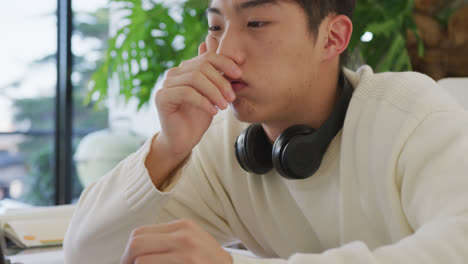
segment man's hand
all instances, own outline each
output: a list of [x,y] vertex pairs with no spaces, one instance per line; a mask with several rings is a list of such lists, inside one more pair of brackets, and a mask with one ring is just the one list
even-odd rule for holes
[[156,104],[161,124],[161,130],[157,139],[165,149],[167,154],[184,157],[188,155],[199,141],[210,125],[214,115],[218,112],[217,108],[224,110],[236,99],[230,82],[225,77],[237,78],[241,77],[241,70],[234,61],[216,53],[217,41],[208,36],[207,41],[199,46],[199,56],[184,62],[178,67],[173,68],[168,71],[166,79],[156,96]]
[[167,76],[156,96],[156,104],[161,126],[161,131],[153,141],[152,147],[145,164],[156,187],[159,187],[171,171],[185,159],[199,142],[211,123],[214,115],[218,112],[218,108],[225,110],[235,99],[235,94],[228,78],[240,78],[242,73],[240,68],[233,60],[216,53],[218,42],[208,35],[206,42],[202,43],[199,48],[199,56],[184,62],[178,67],[174,67],[168,71]]
[[185,263],[196,264],[232,264],[232,256],[224,250],[212,236],[205,231],[192,220],[179,220],[166,224],[154,225],[142,227],[134,230],[131,235],[121,262],[123,264],[152,264],[156,263],[161,264]]

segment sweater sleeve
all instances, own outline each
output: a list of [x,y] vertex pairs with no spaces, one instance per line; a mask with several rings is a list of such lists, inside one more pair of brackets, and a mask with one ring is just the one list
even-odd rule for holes
[[408,222],[414,231],[412,235],[394,243],[370,250],[363,242],[357,241],[345,245],[339,248],[331,249],[319,254],[295,254],[286,260],[278,259],[258,259],[233,254],[234,264],[332,264],[372,264],[417,263],[433,264],[450,263],[467,263],[468,256],[468,162],[466,162],[468,151],[468,115],[465,111],[432,113],[428,115],[410,135],[401,153],[397,170],[397,182],[400,186],[400,192],[401,203]]
[[[144,163],[152,142],[150,139],[142,148],[121,162],[109,173],[91,185],[82,193],[69,226],[64,242],[65,263],[73,264],[78,263],[97,263],[104,264],[119,263],[132,230],[141,226],[162,223],[177,219],[188,218],[193,219],[222,243],[227,243],[232,236],[230,230],[221,218],[221,213],[215,197],[206,197],[213,194],[207,181],[203,174],[198,172],[196,164],[192,164],[193,154],[185,167],[190,169],[181,169],[175,183],[171,183],[171,192],[160,192],[152,183]],[[195,189],[192,182],[197,182]]]
[[172,194],[159,192],[151,182],[144,165],[144,160],[149,151],[151,139],[142,148],[122,161],[109,173],[92,184],[83,191],[72,218],[64,240],[64,248],[65,262],[70,264],[79,263],[118,263],[128,240],[129,235],[134,228],[152,223],[156,215],[167,202]]

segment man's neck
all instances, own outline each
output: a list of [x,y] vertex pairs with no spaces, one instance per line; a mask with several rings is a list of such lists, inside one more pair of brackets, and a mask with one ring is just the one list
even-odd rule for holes
[[319,71],[317,75],[317,83],[310,87],[312,93],[302,102],[298,102],[296,109],[288,113],[288,116],[279,121],[261,123],[269,139],[273,143],[283,131],[294,125],[307,125],[315,129],[319,129],[322,124],[328,119],[335,106],[339,93],[340,89],[337,89],[339,76],[340,67],[332,67],[337,69],[335,70],[327,70]]

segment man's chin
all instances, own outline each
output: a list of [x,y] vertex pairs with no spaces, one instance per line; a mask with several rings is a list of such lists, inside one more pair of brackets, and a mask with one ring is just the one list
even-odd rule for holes
[[231,105],[231,109],[234,114],[235,118],[241,122],[248,123],[253,123],[251,124],[257,123],[261,123],[262,121],[257,116],[252,113],[248,111],[242,111],[245,109],[239,108],[241,109],[234,107],[236,106]]
[[241,121],[239,122],[250,123],[260,123],[258,122],[257,121],[247,117],[241,116],[243,115],[238,115],[237,112],[234,111],[234,114],[237,120]]
[[239,121],[249,123],[259,123],[261,122],[255,113],[254,109],[252,107],[248,106],[244,103],[240,102],[236,100],[236,101],[231,104],[230,107],[235,116]]

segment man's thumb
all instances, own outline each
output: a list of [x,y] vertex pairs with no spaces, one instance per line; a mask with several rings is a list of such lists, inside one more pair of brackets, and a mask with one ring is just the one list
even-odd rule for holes
[[207,52],[207,46],[206,42],[204,42],[200,44],[198,50],[198,55],[201,55]]

